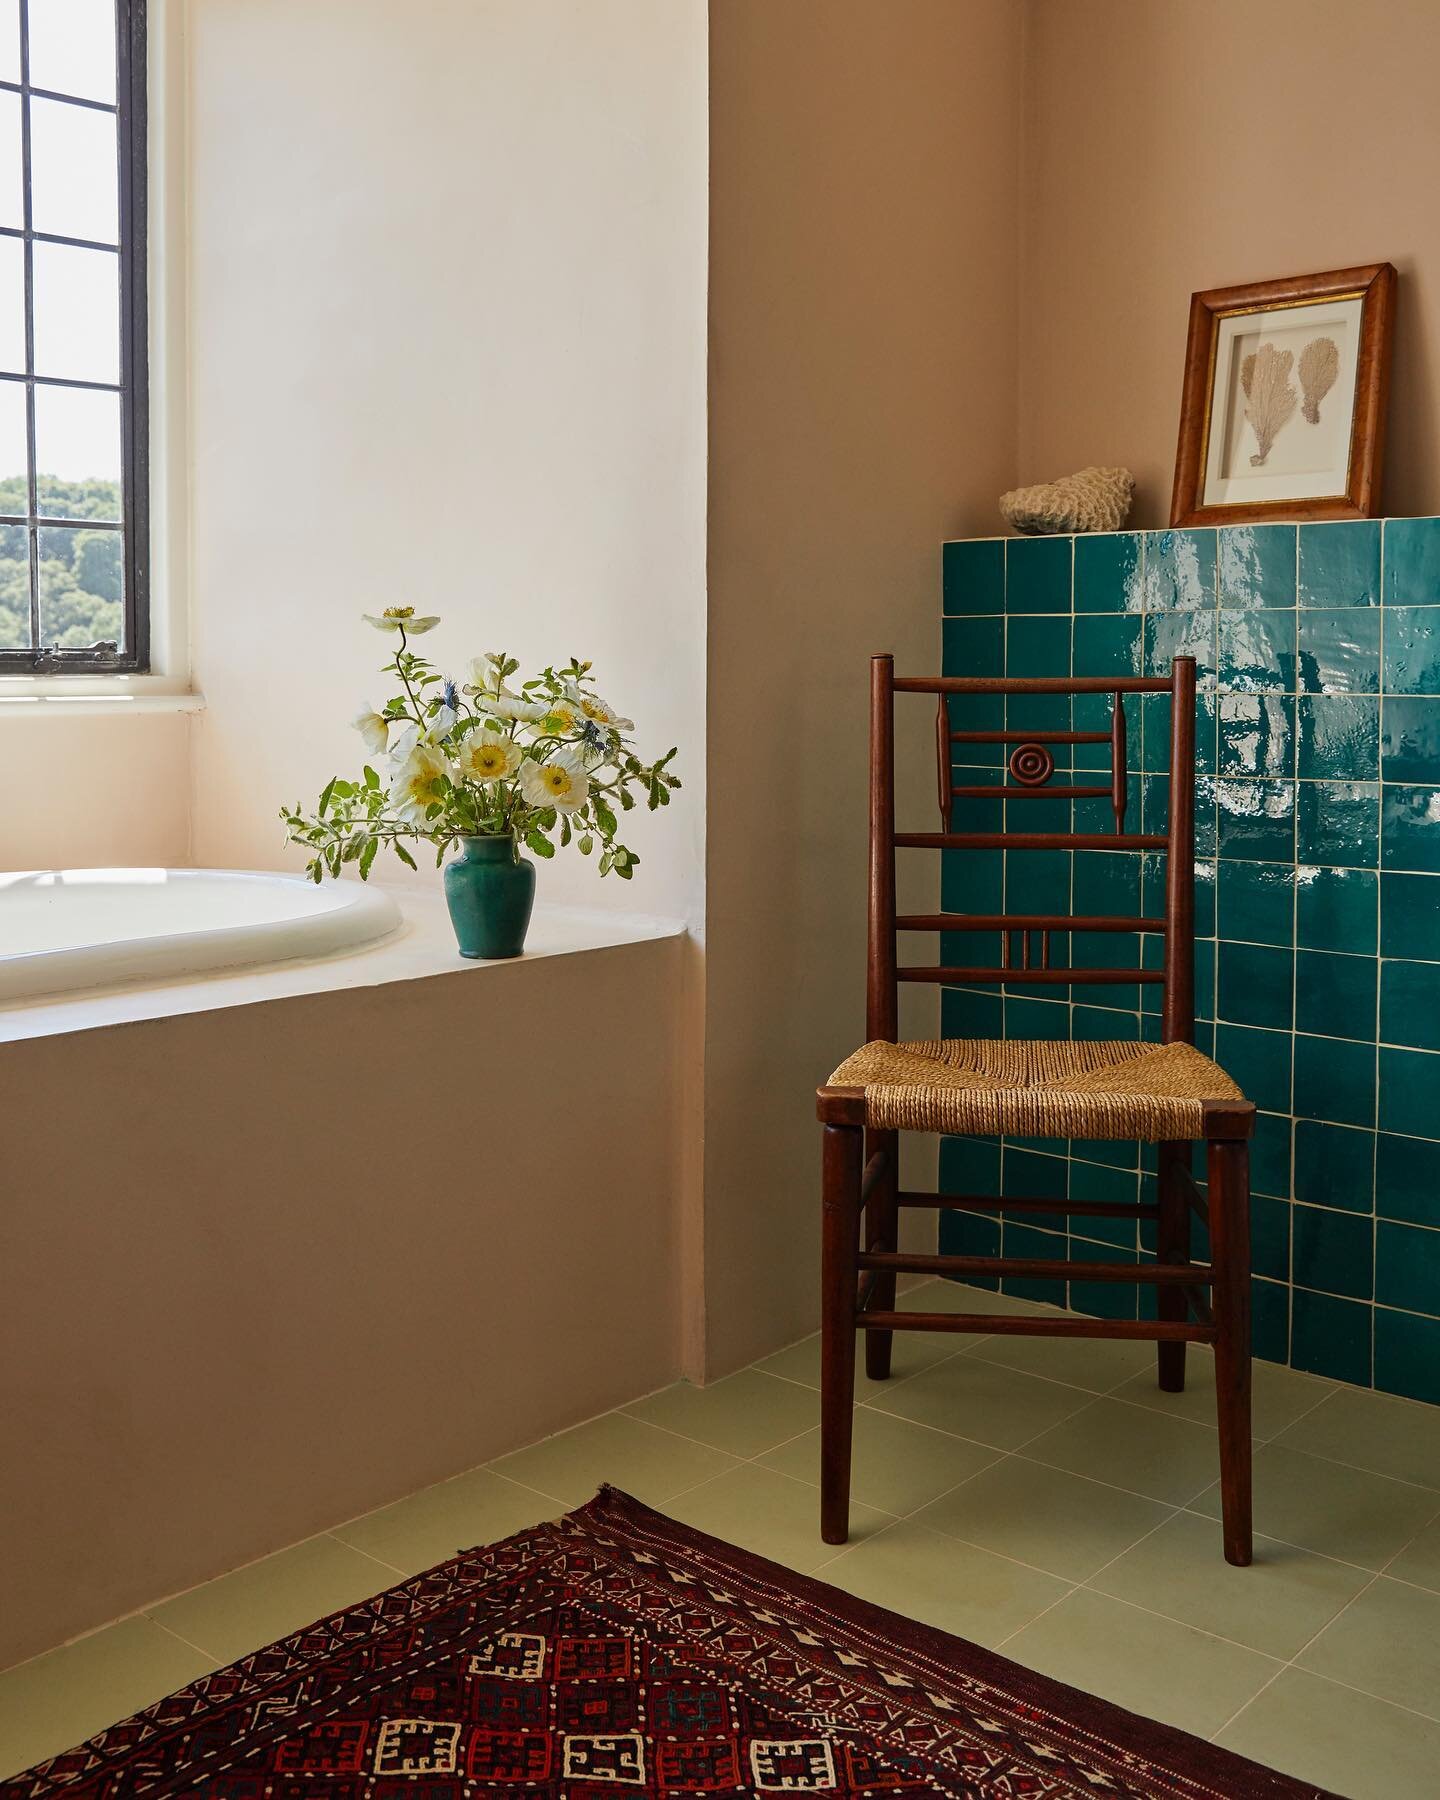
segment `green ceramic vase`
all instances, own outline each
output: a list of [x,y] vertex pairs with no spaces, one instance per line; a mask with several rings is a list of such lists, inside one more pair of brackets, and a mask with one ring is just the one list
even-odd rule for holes
[[450,861],[444,869],[445,896],[462,957],[494,960],[521,955],[533,907],[536,876],[533,863],[519,856],[514,835],[464,838],[461,858]]

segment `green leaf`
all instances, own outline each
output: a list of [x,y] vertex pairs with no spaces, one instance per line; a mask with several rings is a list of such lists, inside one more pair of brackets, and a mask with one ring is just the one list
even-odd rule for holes
[[560,822],[560,841],[562,848],[570,843],[572,835],[571,823],[567,817],[561,817]]
[[594,795],[593,800],[593,808],[598,826],[604,835],[609,836],[613,835],[617,828],[617,822],[615,814],[605,801]]
[[594,840],[588,832],[578,839],[578,848],[581,854],[589,856],[593,849]]
[[535,854],[543,859],[551,859],[555,854],[555,846],[537,829],[533,829],[526,833],[525,843]]
[[317,811],[319,816],[324,816],[336,787],[338,777],[331,779],[322,792],[319,801]]
[[374,768],[367,764],[364,768],[364,778],[366,787],[371,790],[377,790],[380,786],[380,779]]
[[362,879],[367,879],[379,848],[380,840],[374,836],[366,838],[360,857],[359,866],[359,872]]
[[398,839],[392,839],[392,848],[399,859],[407,866],[413,870],[418,866],[410,853]]

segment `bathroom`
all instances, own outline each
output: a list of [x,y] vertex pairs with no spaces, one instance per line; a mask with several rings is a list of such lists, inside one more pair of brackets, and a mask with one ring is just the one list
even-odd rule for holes
[[[1431,664],[1386,676],[1440,594],[1432,68],[1440,24],[1423,0],[1262,0],[411,0],[0,0],[0,124],[13,156],[0,388],[37,397],[0,419],[15,469],[45,473],[45,252],[122,262],[118,345],[79,301],[57,323],[102,359],[74,375],[113,408],[104,453],[127,483],[125,612],[117,656],[46,638],[45,592],[0,648],[0,1167],[0,1782],[327,1618],[585,1505],[607,1483],[695,1531],[1208,1746],[1179,1791],[1240,1792],[1258,1763],[1317,1793],[1429,1795],[1440,1748],[1440,1187],[1431,1136],[1434,817],[1423,797],[1407,854],[1389,812],[1440,783]],[[870,657],[891,652],[901,676],[1047,678],[1135,668],[1198,650],[1195,1040],[1259,1106],[1251,1152],[1256,1555],[1247,1569],[1221,1558],[1209,1349],[1192,1348],[1190,1392],[1159,1394],[1149,1342],[897,1333],[889,1387],[860,1378],[848,1546],[822,1541],[819,1513],[821,1150],[814,1091],[866,1037]],[[194,871],[304,873],[280,816],[362,766],[356,708],[386,705],[397,638],[364,622],[400,606],[439,620],[412,648],[447,676],[502,648],[526,674],[576,658],[683,785],[621,819],[634,879],[605,878],[570,845],[536,856],[538,905],[522,958],[461,960],[432,855],[303,889],[284,942],[115,953],[130,907],[233,905],[263,934],[264,884],[195,886]],[[1398,271],[1382,484],[1356,516],[1168,527],[1191,294],[1383,260]],[[907,1187],[1145,1204],[1154,1167],[1056,1143],[914,1134],[901,1152]],[[1144,1036],[1152,988],[1129,1006],[913,983],[901,991],[902,1040]],[[1090,465],[1132,470],[1135,497],[1119,533],[1014,537],[997,496]],[[901,1238],[911,1252],[1109,1259],[1117,1245],[1047,1218],[915,1214]],[[1134,1288],[1038,1277],[1001,1289],[914,1277],[899,1305],[1148,1319]],[[896,707],[901,826],[936,831],[934,702]],[[93,156],[44,206],[44,123],[68,107],[122,150],[120,195]],[[456,1784],[441,1730],[430,1767],[377,1762],[386,1723],[448,1716],[413,1694],[325,1777]],[[61,981],[16,952],[26,896],[94,920]],[[642,1776],[653,1793],[844,1787],[830,1763],[774,1777],[753,1755],[734,1777]],[[901,860],[901,906],[977,910],[920,854]],[[540,1793],[639,1783],[625,1762],[524,1776]],[[1135,829],[1157,779],[1135,703]]]

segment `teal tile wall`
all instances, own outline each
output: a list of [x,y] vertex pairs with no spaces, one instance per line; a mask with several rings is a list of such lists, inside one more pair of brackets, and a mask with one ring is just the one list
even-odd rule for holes
[[[1314,1372],[1440,1404],[1440,518],[956,542],[943,546],[944,671],[949,674],[1165,673],[1174,653],[1194,653],[1200,666],[1197,760],[1197,1041],[1228,1068],[1261,1109],[1252,1154],[1256,1353]],[[1163,902],[1163,857],[1105,852],[944,852],[943,903],[951,911],[1157,911]],[[944,1140],[940,1156],[944,1188],[1043,1199],[1150,1200],[1154,1189],[1154,1150],[1107,1143]],[[1052,990],[950,989],[941,996],[944,1035],[1158,1039],[1159,989],[1123,983]],[[1119,1222],[1040,1213],[942,1219],[942,1246],[953,1252],[1153,1260],[1153,1234]],[[1129,827],[1163,829],[1168,765],[1168,698],[1129,699]],[[984,697],[951,703],[953,725],[1106,729],[1108,697]],[[1013,1283],[1016,1292],[1110,1316],[1131,1316],[1152,1297],[1083,1280],[1070,1285]],[[1110,830],[1108,801],[1013,803],[1009,828]],[[1143,953],[1138,937],[1075,938],[1074,966],[1134,968]],[[996,748],[955,746],[956,783],[999,785],[1004,761]],[[999,828],[1004,802],[957,802],[956,830]],[[1061,773],[1108,768],[1108,746],[1081,746],[1056,758]],[[966,960],[995,967],[999,943],[967,938]]]

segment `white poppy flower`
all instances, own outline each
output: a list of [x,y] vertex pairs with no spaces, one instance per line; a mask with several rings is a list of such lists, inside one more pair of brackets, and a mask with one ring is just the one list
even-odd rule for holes
[[543,764],[529,758],[522,763],[519,772],[519,783],[522,795],[530,806],[543,809],[553,807],[562,814],[573,813],[586,801],[589,791],[589,777],[579,757],[564,751]]
[[497,717],[522,722],[532,722],[545,718],[547,709],[544,704],[526,701],[511,695],[482,693],[477,696],[477,704],[481,710]]
[[458,766],[463,777],[474,782],[496,781],[513,777],[522,764],[523,752],[510,738],[490,731],[476,730],[467,734],[458,756]]
[[583,716],[601,727],[619,731],[634,730],[634,720],[623,718],[599,696],[584,693],[573,682],[566,685],[566,698]]
[[351,721],[352,725],[361,735],[365,748],[373,753],[382,754],[386,751],[388,743],[388,723],[384,716],[377,712],[367,703]]
[[362,619],[378,629],[387,632],[397,632],[403,629],[408,635],[420,635],[432,629],[440,622],[439,615],[416,615],[414,607],[392,607],[385,609],[381,616],[362,614]]
[[408,824],[424,824],[427,808],[439,798],[433,791],[434,784],[441,776],[450,776],[452,772],[446,758],[434,747],[417,743],[395,774],[391,785],[390,798],[399,817]]

